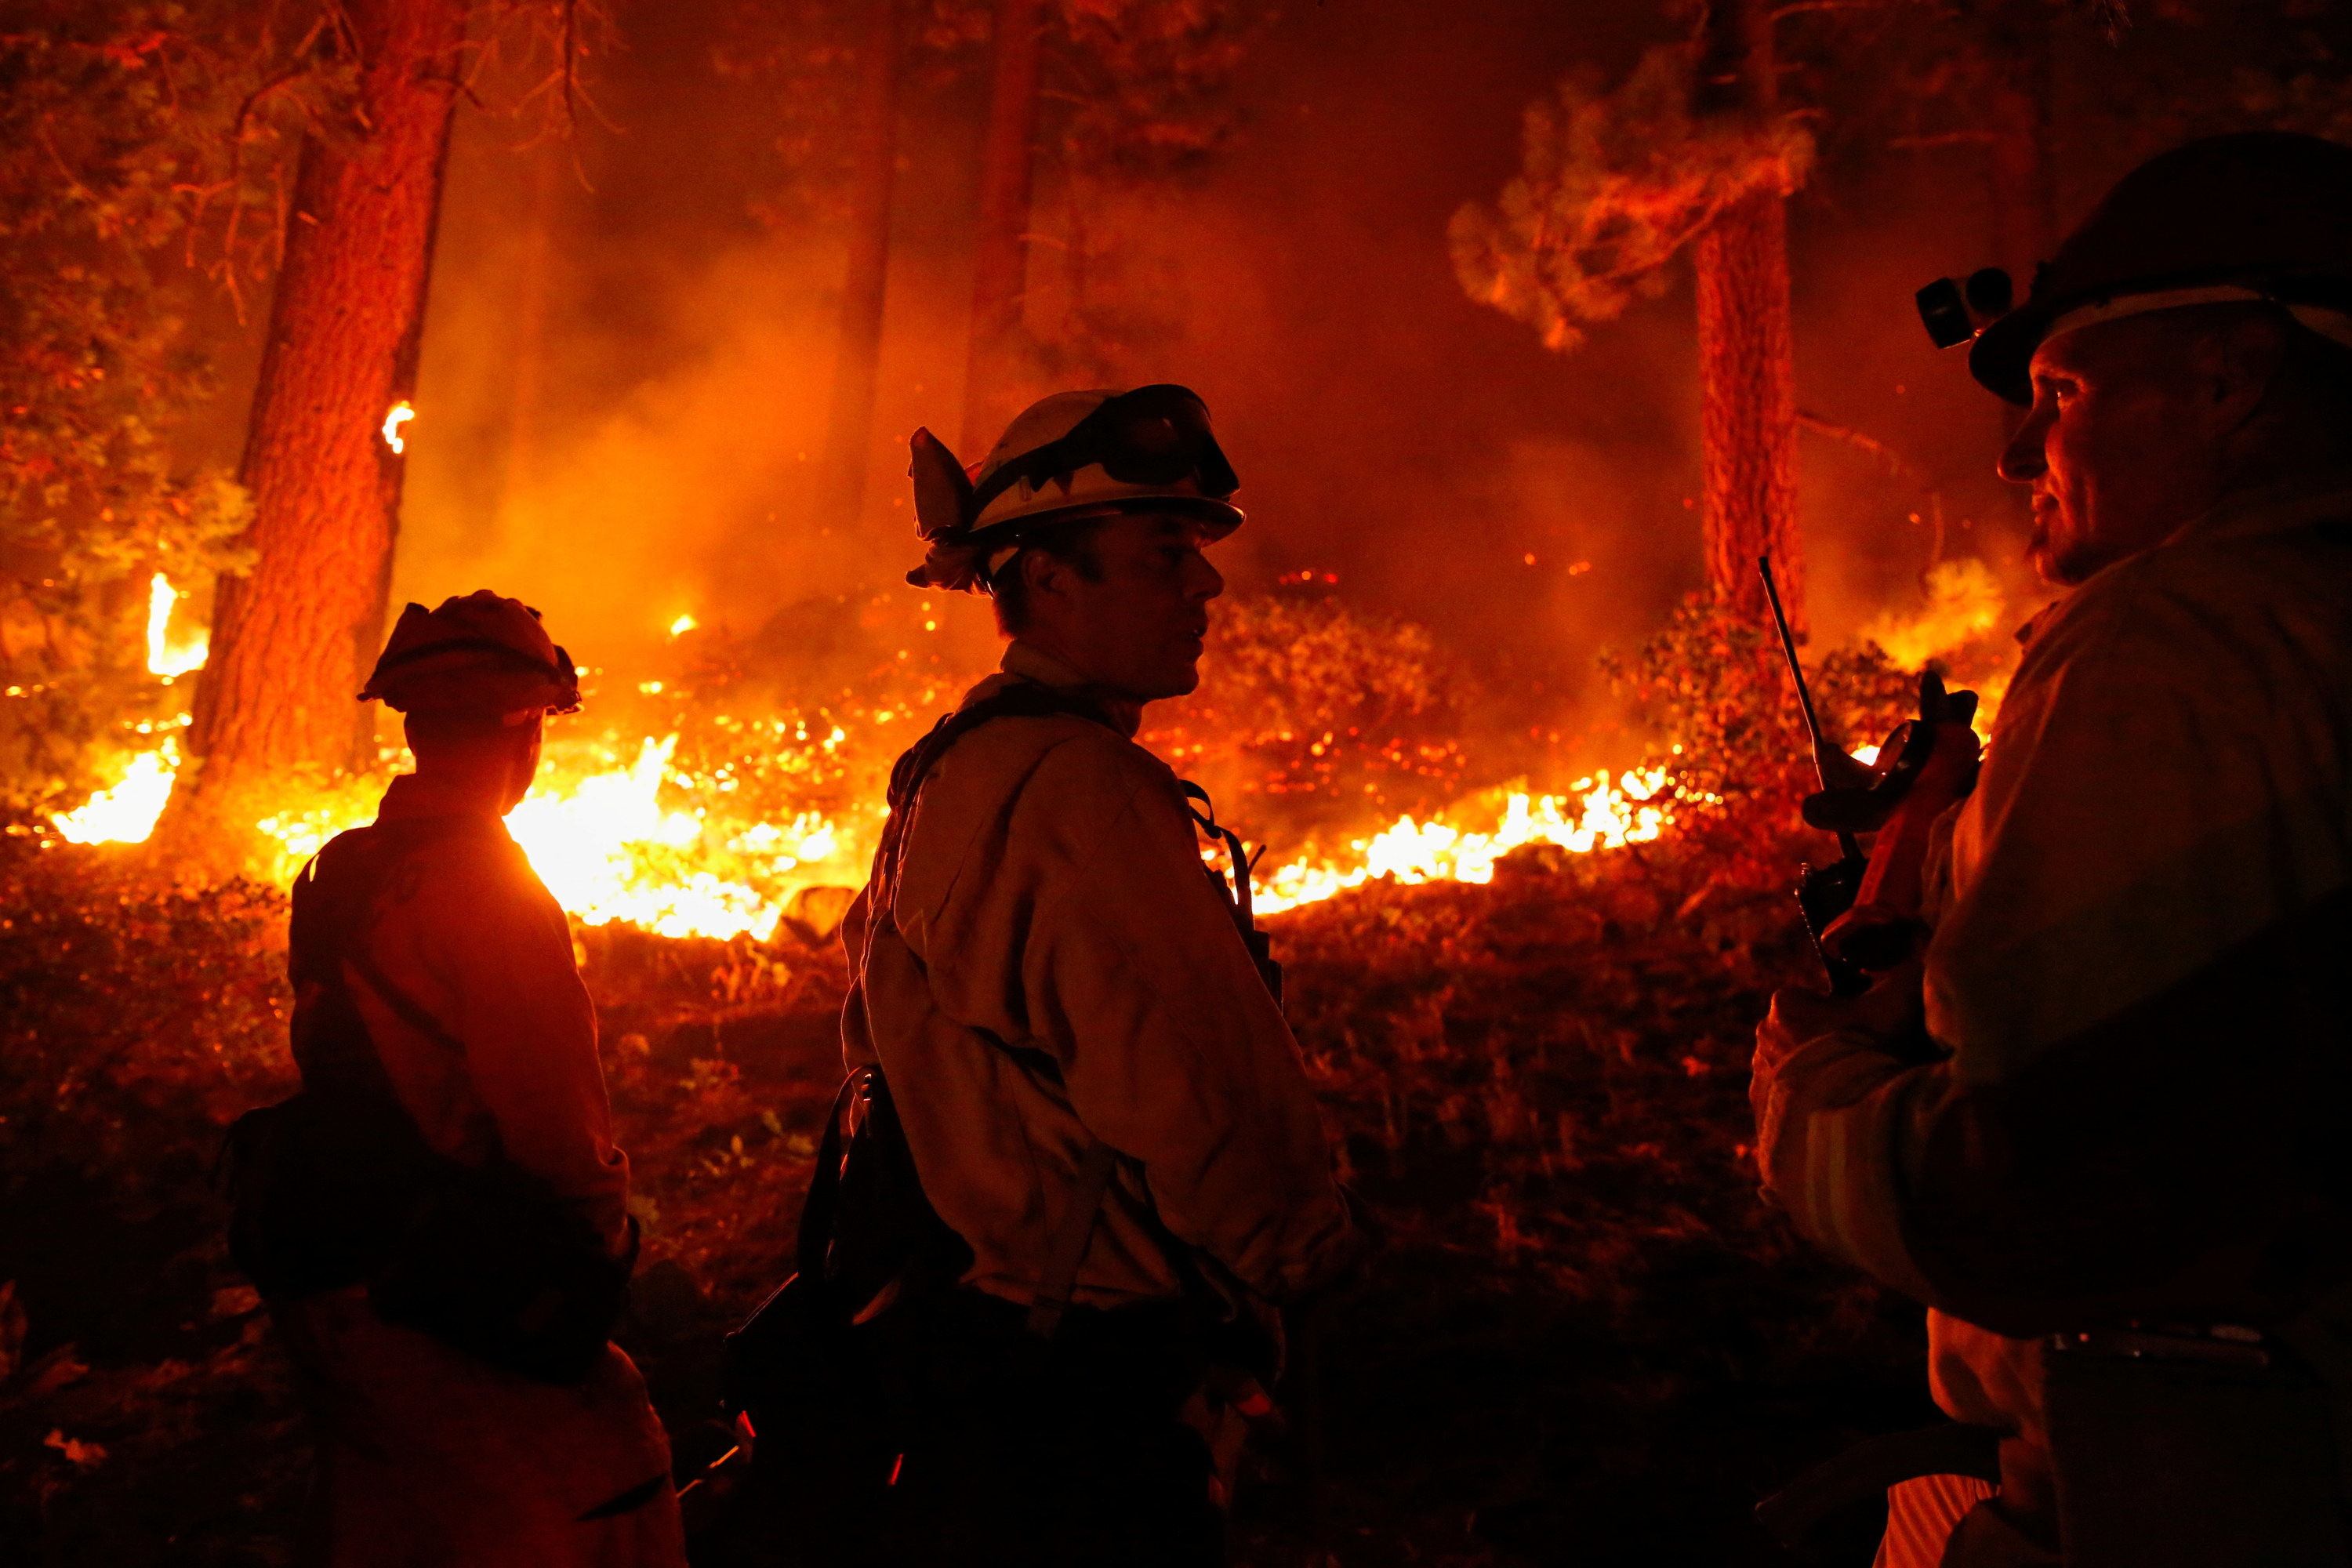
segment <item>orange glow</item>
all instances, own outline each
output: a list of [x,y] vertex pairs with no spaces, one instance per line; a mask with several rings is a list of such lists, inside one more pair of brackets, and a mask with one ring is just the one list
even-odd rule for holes
[[170,625],[177,601],[184,596],[173,588],[164,574],[159,572],[152,576],[146,635],[148,669],[167,682],[203,667],[208,654],[208,632],[200,626],[173,639]]
[[1613,784],[1605,773],[1579,779],[1568,796],[1508,793],[1503,797],[1501,819],[1490,833],[1461,828],[1439,819],[1419,824],[1408,816],[1370,839],[1352,841],[1348,858],[1300,858],[1253,881],[1257,910],[1269,914],[1315,902],[1385,876],[1409,885],[1441,879],[1484,884],[1492,880],[1496,861],[1516,848],[1548,843],[1579,855],[1659,839],[1674,820],[1674,805],[1683,797],[1663,768],[1621,773]]
[[387,446],[396,455],[404,454],[404,426],[415,418],[415,410],[408,401],[404,400],[395,404],[385,415],[381,426],[381,434]]
[[[772,937],[793,894],[808,886],[856,887],[864,881],[879,821],[879,809],[848,823],[810,810],[744,823],[724,817],[728,782],[692,778],[672,767],[677,735],[617,745],[613,741],[552,742],[540,781],[506,820],[509,829],[562,908],[588,925],[621,921],[671,937]],[[1257,909],[1267,915],[1298,908],[1385,877],[1408,885],[1441,880],[1490,882],[1499,858],[1521,847],[1548,843],[1579,855],[1658,840],[1686,797],[1663,768],[1580,778],[1565,795],[1496,791],[1424,822],[1408,816],[1339,855],[1303,856],[1253,879]],[[172,739],[131,759],[123,781],[55,822],[70,842],[141,842],[150,834],[170,794],[180,756]],[[255,825],[277,847],[267,874],[284,886],[333,834],[373,819],[379,785],[362,779]],[[850,738],[836,725],[821,745],[830,752]]]
[[159,750],[132,757],[120,784],[96,793],[81,807],[53,819],[61,837],[71,843],[142,842],[150,836],[169,797],[179,760],[175,744],[168,738]]

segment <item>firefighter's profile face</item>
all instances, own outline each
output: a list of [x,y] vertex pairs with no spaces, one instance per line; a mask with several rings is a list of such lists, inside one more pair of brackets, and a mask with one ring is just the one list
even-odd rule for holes
[[1034,626],[1026,633],[1088,679],[1140,702],[1183,695],[1196,689],[1210,601],[1223,592],[1223,580],[1205,554],[1209,532],[1198,520],[1179,514],[1128,513],[1106,521],[1090,540],[1093,578],[1066,563],[1053,563],[1033,590]]
[[2032,404],[1999,462],[2001,477],[2031,487],[2032,517],[2029,555],[2044,579],[2058,585],[2078,584],[2101,568],[2148,550],[2213,504],[2222,489],[2232,400],[2202,351],[2210,342],[2175,310],[2101,323],[2050,340],[2037,350],[2032,364]]

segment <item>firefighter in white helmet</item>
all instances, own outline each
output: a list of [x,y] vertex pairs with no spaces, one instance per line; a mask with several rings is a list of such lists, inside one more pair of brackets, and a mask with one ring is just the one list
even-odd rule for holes
[[573,665],[521,603],[483,592],[404,611],[362,695],[403,711],[416,772],[393,780],[373,823],[331,839],[297,880],[289,950],[299,1096],[242,1120],[235,1132],[235,1254],[268,1299],[301,1379],[314,1422],[319,1464],[298,1561],[328,1568],[507,1568],[520,1563],[603,1568],[672,1568],[685,1560],[666,1437],[635,1365],[607,1340],[636,1252],[625,1156],[613,1145],[593,1006],[577,973],[567,920],[502,826],[538,769],[542,716],[578,708]]
[[[1192,393],[1162,386],[1059,394],[1029,407],[969,474],[928,431],[913,437],[915,494],[927,557],[910,584],[990,595],[1008,645],[1001,668],[899,763],[873,877],[844,927],[854,982],[844,1029],[859,1121],[844,1162],[820,1170],[795,1291],[823,1279],[821,1314],[873,1374],[814,1415],[753,1417],[789,1500],[774,1517],[794,1561],[1010,1564],[1206,1564],[1222,1560],[1222,1510],[1243,1434],[1267,1405],[1280,1354],[1279,1308],[1330,1285],[1361,1248],[1269,962],[1232,887],[1206,867],[1190,787],[1134,739],[1145,704],[1192,691],[1220,576],[1204,552],[1241,523],[1234,476]],[[870,1198],[893,1157],[911,1173],[913,1215]],[[895,1401],[898,1416],[854,1436],[838,1412]]]
[[2352,148],[2305,135],[2212,137],[2158,156],[2124,179],[2037,273],[2029,299],[1978,335],[1969,363],[1981,383],[2022,409],[2000,471],[2032,490],[2033,561],[2064,596],[2032,622],[1972,795],[1948,818],[1925,963],[1849,1001],[1784,990],[1759,1034],[1753,1086],[1766,1184],[1813,1241],[1927,1305],[1931,1387],[1942,1408],[1998,1443],[1997,1475],[1924,1474],[1895,1489],[1882,1565],[2225,1568],[2352,1563]]

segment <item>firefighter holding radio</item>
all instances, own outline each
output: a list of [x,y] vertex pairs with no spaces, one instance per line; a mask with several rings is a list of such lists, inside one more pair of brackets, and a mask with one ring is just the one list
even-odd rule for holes
[[1929,1305],[1930,1384],[1945,1412],[1999,1438],[1998,1482],[1894,1495],[1882,1563],[2263,1565],[2352,1563],[2346,1525],[2352,1428],[2352,150],[2316,138],[2263,133],[2208,139],[2157,157],[2123,180],[2038,271],[2021,306],[1988,277],[1922,294],[1931,332],[1966,342],[1976,379],[2024,412],[1999,468],[2032,492],[2032,559],[2066,595],[2033,622],[1971,795],[1938,825],[1926,867],[1923,952],[1856,998],[1784,990],[1759,1032],[1753,1090],[1766,1187],[1815,1243]]

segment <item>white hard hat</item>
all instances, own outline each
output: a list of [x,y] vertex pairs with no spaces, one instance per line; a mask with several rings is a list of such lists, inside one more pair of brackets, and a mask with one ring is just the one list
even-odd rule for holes
[[984,591],[988,556],[1014,547],[1022,535],[1042,524],[1127,510],[1178,510],[1198,517],[1219,540],[1244,521],[1229,499],[1239,482],[1211,432],[1208,410],[1197,395],[1179,384],[1159,384],[1122,393],[1103,389],[1059,393],[1035,403],[1015,418],[982,464],[968,473],[928,430],[918,430],[911,443],[919,528],[929,551],[925,563],[908,575],[914,585]]

